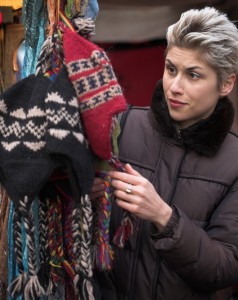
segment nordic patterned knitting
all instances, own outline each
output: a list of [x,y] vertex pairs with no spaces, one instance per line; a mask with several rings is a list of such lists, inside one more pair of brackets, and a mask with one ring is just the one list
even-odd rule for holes
[[[86,295],[93,292],[90,286],[91,265],[90,258],[90,252],[86,252],[91,238],[89,229],[91,222],[90,202],[88,195],[91,189],[94,175],[90,152],[81,130],[78,106],[73,87],[65,74],[63,69],[53,82],[41,75],[37,76],[32,75],[18,82],[0,96],[0,158],[1,174],[0,179],[14,203],[14,246],[19,274],[9,286],[8,291],[13,298],[23,293],[25,299],[33,299],[50,293],[52,289],[51,281],[43,280],[42,274],[47,264],[46,254],[48,249],[42,245],[40,252],[40,267],[37,266],[34,235],[36,225],[33,216],[31,205],[33,200],[42,190],[54,170],[58,168],[66,168],[75,201],[75,209],[80,211],[82,228],[78,226],[75,230],[84,243],[78,251],[77,257],[80,267],[77,271],[78,278],[77,282],[78,288]],[[28,272],[26,273],[23,266],[22,233],[22,224],[25,228],[27,239]],[[45,240],[44,231],[40,237]],[[67,262],[63,261],[63,265],[67,268]],[[41,228],[48,224],[40,223]],[[84,259],[83,268],[81,268],[81,261]]]
[[[43,77],[36,78],[33,74],[19,82],[3,93],[0,97],[0,159],[1,173],[0,180],[6,189],[8,194],[13,201],[14,207],[14,214],[13,218],[15,251],[17,264],[19,269],[19,274],[9,287],[10,294],[13,298],[24,291],[26,299],[30,295],[34,297],[45,292],[39,281],[36,265],[34,234],[35,225],[31,208],[31,204],[34,198],[38,193],[56,166],[56,163],[50,159],[46,150],[45,133],[46,122],[43,102],[45,90],[49,84],[49,80]],[[22,258],[22,241],[21,222],[26,229],[28,258],[28,273],[26,274],[23,267]]]
[[68,28],[66,28],[63,37],[63,44],[65,63],[68,71],[69,77],[72,82],[75,89],[85,131],[90,146],[92,150],[100,159],[105,160],[110,159],[112,154],[111,143],[111,129],[113,117],[126,109],[126,101],[124,97],[120,86],[115,75],[111,64],[105,52],[95,44],[85,39]]

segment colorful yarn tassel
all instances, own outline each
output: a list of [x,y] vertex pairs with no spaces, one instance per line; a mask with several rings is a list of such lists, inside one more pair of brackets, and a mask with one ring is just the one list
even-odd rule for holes
[[113,251],[111,246],[109,243],[109,230],[111,213],[112,199],[112,189],[110,179],[106,174],[102,172],[102,173],[98,174],[104,179],[105,187],[104,196],[97,200],[96,199],[95,208],[96,214],[95,221],[94,240],[93,253],[94,263],[94,267],[99,270],[110,270],[112,267],[113,255]]
[[[128,212],[129,211],[124,210],[123,213],[123,217],[121,223],[121,224],[114,235],[113,242],[117,247],[122,248],[126,245],[125,244],[129,238],[133,233],[135,228],[138,228],[138,218]],[[112,156],[109,160],[108,162],[112,167],[118,171],[125,172],[125,169],[121,162],[114,156]]]

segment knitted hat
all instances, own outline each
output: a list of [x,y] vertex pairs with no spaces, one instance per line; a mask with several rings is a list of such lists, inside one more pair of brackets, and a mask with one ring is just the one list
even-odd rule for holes
[[58,75],[48,88],[45,99],[45,103],[46,119],[47,123],[46,128],[46,145],[48,152],[52,159],[58,161],[63,165],[70,169],[69,174],[74,174],[77,180],[71,179],[75,182],[72,188],[76,199],[80,200],[81,195],[89,195],[93,184],[94,174],[91,154],[87,145],[87,141],[84,136],[83,130],[81,123],[79,111],[79,107],[74,89],[72,84],[68,77],[66,67],[64,66]]
[[[42,276],[37,270],[37,263],[34,237],[35,223],[31,209],[31,204],[34,198],[38,195],[49,179],[54,169],[63,168],[67,171],[75,202],[75,208],[74,231],[77,241],[75,245],[75,257],[78,268],[76,273],[75,284],[79,290],[79,285],[84,284],[90,288],[88,280],[92,277],[89,246],[91,237],[91,205],[88,194],[91,190],[94,174],[91,160],[91,156],[84,138],[80,122],[78,104],[73,87],[67,76],[66,70],[64,68],[53,82],[41,75],[37,76],[32,75],[18,82],[0,96],[0,179],[14,203],[13,227],[14,231],[15,253],[19,274],[9,287],[10,295],[15,298],[24,291],[24,299],[35,299],[40,296],[47,294],[46,289],[41,280]],[[23,265],[23,258],[21,222],[26,232],[27,244],[28,271],[26,274]],[[90,294],[92,287],[89,293],[87,288],[85,292]],[[78,244],[81,240],[80,248]],[[81,264],[83,260],[86,264]]]
[[51,81],[43,76],[37,77],[31,75],[20,81],[4,92],[0,97],[0,165],[1,171],[0,178],[10,197],[14,202],[15,206],[19,206],[19,199],[23,199],[27,195],[30,201],[36,196],[40,189],[44,184],[46,178],[51,174],[53,165],[45,149],[46,142],[44,137],[46,124],[44,105],[45,90]]
[[[31,75],[17,83],[0,95],[0,179],[12,201],[14,206],[13,223],[14,247],[19,274],[9,287],[10,294],[13,298],[25,290],[25,298],[30,297],[34,298],[36,295],[43,294],[43,288],[38,280],[36,256],[34,236],[35,225],[31,205],[33,200],[44,185],[56,166],[55,162],[51,160],[46,150],[45,133],[46,122],[44,104],[45,89],[50,85],[50,80],[42,76],[38,77]],[[27,250],[28,272],[26,275],[23,265],[22,232],[22,223],[25,230],[27,239]]]
[[126,102],[113,70],[110,62],[105,52],[95,44],[85,39],[68,28],[66,28],[63,37],[63,47],[66,64],[69,76],[74,86],[79,104],[86,135],[93,152],[101,159],[106,160],[110,158],[112,154],[111,145],[111,130],[113,117],[126,109]]

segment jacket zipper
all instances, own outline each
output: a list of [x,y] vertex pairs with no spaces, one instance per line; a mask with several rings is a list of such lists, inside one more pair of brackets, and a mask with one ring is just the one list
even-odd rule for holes
[[[156,269],[153,286],[153,291],[152,298],[153,300],[157,300],[156,294],[157,290],[156,287],[159,279],[160,273],[161,258],[160,260],[158,255],[158,257],[156,265]],[[186,151],[185,150],[180,160],[179,164],[177,168],[176,175],[176,179],[178,178],[179,170],[180,170],[183,163],[184,159],[186,155]],[[168,204],[169,205],[171,206],[174,193],[175,189],[175,182],[176,184],[177,180],[175,180],[169,197]],[[177,130],[179,139],[181,138],[180,130]],[[179,135],[180,133],[180,137]]]
[[181,140],[182,140],[181,130],[180,129],[176,129],[178,139]]

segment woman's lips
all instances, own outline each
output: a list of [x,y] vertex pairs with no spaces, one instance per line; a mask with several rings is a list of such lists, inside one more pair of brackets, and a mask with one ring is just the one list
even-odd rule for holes
[[180,108],[185,106],[187,104],[178,100],[173,99],[169,99],[169,101],[171,108]]

